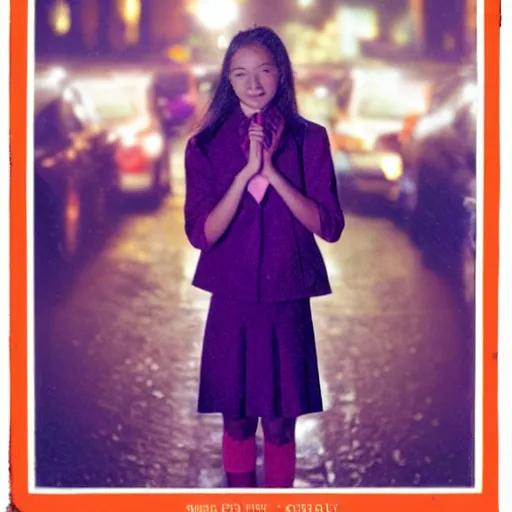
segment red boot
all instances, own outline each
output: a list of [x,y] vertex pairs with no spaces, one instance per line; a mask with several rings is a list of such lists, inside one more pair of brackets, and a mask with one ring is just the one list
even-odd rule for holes
[[265,441],[264,446],[264,465],[265,487],[274,488],[292,488],[295,476],[296,456],[296,449],[295,442],[288,443],[280,446]]
[[223,463],[226,474],[228,487],[241,488],[251,488],[256,487],[256,440],[254,436],[246,440],[239,441],[230,437],[228,433],[224,432],[223,437]]

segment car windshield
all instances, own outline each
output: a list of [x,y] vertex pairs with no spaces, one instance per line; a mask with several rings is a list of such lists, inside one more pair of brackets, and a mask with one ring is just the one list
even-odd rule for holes
[[362,118],[399,120],[403,119],[412,113],[418,113],[424,111],[426,107],[425,103],[426,99],[425,89],[421,87],[407,86],[407,85],[384,88],[378,84],[368,83],[361,89],[357,109],[357,115]]
[[97,84],[93,86],[89,86],[87,91],[91,102],[98,117],[106,121],[123,121],[138,117],[144,114],[144,109],[147,104],[145,89],[137,85],[119,87],[118,84]]

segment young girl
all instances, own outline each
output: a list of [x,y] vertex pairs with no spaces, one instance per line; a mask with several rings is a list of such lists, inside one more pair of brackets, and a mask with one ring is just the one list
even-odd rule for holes
[[241,32],[233,38],[225,56],[219,84],[201,129],[188,143],[185,156],[186,178],[185,229],[190,241],[201,253],[193,284],[212,294],[204,337],[198,407],[198,413],[222,413],[224,424],[222,451],[228,487],[255,487],[256,444],[255,439],[258,421],[261,417],[264,437],[264,477],[266,487],[292,487],[295,473],[295,423],[298,416],[322,411],[322,406],[310,298],[331,292],[325,265],[313,235],[333,243],[339,239],[344,227],[327,133],[324,128],[300,117],[297,108],[291,62],[282,41],[268,28],[260,27]]

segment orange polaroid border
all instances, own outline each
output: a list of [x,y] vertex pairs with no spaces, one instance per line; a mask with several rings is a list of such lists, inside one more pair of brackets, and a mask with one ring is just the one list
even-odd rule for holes
[[11,380],[10,435],[11,502],[14,509],[24,512],[136,511],[185,511],[194,510],[191,505],[204,512],[228,510],[226,505],[230,503],[241,505],[240,510],[245,510],[245,504],[267,504],[267,511],[282,510],[288,512],[328,510],[327,505],[338,505],[337,510],[343,512],[361,510],[404,512],[434,510],[438,512],[459,510],[470,511],[498,511],[498,441],[497,374],[498,303],[499,169],[499,24],[500,0],[485,0],[484,16],[485,36],[484,207],[483,326],[484,332],[483,367],[484,380],[483,391],[483,492],[479,494],[344,494],[342,489],[336,494],[203,494],[129,494],[129,490],[122,494],[66,495],[32,494],[28,493],[27,374],[27,252],[26,213],[27,127],[27,13],[29,0],[11,0],[10,69],[10,147],[11,157],[10,222],[10,267],[11,273],[10,296],[11,314],[10,359]]

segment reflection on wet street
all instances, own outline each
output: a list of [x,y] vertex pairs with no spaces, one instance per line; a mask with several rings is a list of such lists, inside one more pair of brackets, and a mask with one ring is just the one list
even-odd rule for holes
[[[36,424],[37,485],[73,487],[220,487],[224,485],[220,447],[222,434],[220,416],[195,414],[202,333],[209,296],[190,285],[198,253],[187,244],[183,229],[182,198],[178,194],[166,201],[158,211],[132,211],[124,217],[99,254],[75,275],[67,289],[55,283],[45,285],[44,300],[38,300],[36,347]],[[425,268],[420,255],[405,233],[387,219],[348,214],[345,234],[337,245],[320,244],[331,276],[333,295],[313,300],[325,412],[300,418],[297,429],[297,487],[464,486],[473,485],[472,412],[473,341],[466,330],[457,299],[441,276]]]

